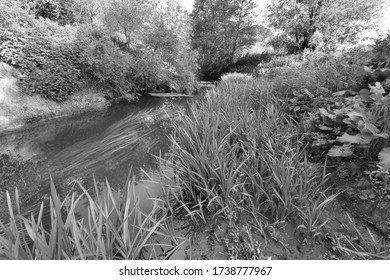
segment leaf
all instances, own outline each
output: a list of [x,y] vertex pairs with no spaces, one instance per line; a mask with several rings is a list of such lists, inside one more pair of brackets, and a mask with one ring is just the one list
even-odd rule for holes
[[348,157],[352,155],[353,155],[352,145],[348,144],[344,144],[343,146],[334,146],[328,151],[327,155],[331,157]]
[[371,103],[375,101],[370,97],[371,93],[367,89],[363,89],[359,92],[361,100],[365,102],[369,102]]
[[383,104],[388,107],[390,107],[390,95],[386,95],[382,100]]
[[369,144],[370,142],[374,137],[373,135],[370,137],[361,134],[353,135],[349,135],[348,133],[344,133],[341,137],[337,137],[336,140],[339,142],[344,143],[357,144],[361,144],[366,145],[364,144]]
[[374,73],[374,70],[366,66],[364,66],[364,71],[368,72],[369,73]]
[[330,113],[325,109],[323,108],[319,108],[319,111],[322,115],[327,117],[333,120],[335,119],[335,115],[334,115]]
[[314,141],[313,142],[311,145],[313,147],[317,147],[326,145],[331,144],[332,144],[336,141],[335,140],[319,139],[318,139]]
[[332,94],[335,98],[336,96],[340,97],[345,95],[346,91],[347,90],[344,90],[340,91],[332,93]]
[[334,124],[336,117],[335,115],[328,113],[326,109],[322,108],[320,108],[319,111],[321,114],[322,121],[327,125],[330,126],[334,125]]
[[347,118],[345,119],[343,119],[343,123],[349,125],[353,125],[352,120],[353,119]]
[[379,154],[378,153],[379,164],[380,168],[384,171],[389,172],[390,170],[390,149],[388,146],[387,148],[383,148]]
[[361,130],[360,128],[361,133],[368,136],[375,135],[376,135],[381,131],[378,128],[371,123],[367,121],[364,124],[364,128],[363,126]]
[[375,86],[373,86],[369,85],[370,89],[371,92],[377,94],[381,94],[386,93],[381,84],[382,83],[377,82],[376,81]]
[[363,120],[363,116],[362,113],[356,111],[352,111],[352,112],[347,113],[347,116],[355,122],[360,122],[358,121]]
[[322,125],[319,125],[318,128],[323,131],[329,131],[333,130],[333,128]]

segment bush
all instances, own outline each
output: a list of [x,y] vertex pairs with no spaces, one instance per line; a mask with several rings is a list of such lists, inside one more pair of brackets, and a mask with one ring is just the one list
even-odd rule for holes
[[29,95],[38,94],[56,101],[64,101],[80,87],[80,72],[77,66],[79,58],[79,54],[68,41],[72,41],[69,30],[67,30],[54,24],[46,24],[36,20],[34,26],[25,27],[17,26],[12,26],[0,34],[0,61],[4,62],[18,69],[25,77],[22,81],[22,91]]
[[390,65],[390,34],[388,34],[387,37],[380,39],[376,40],[375,45],[373,50],[377,60],[379,61],[377,62],[387,62],[388,65],[386,66],[389,67]]
[[106,90],[107,95],[111,97],[118,97],[124,94],[134,91],[135,87],[134,83],[129,78],[129,74],[131,67],[134,63],[131,56],[122,52],[119,46],[115,45],[108,34],[102,29],[91,27],[89,27],[78,32],[75,44],[80,51],[80,56],[79,65],[83,77],[89,84],[98,85]]
[[112,36],[108,31],[100,27],[92,26],[79,30],[77,35],[76,44],[80,50],[81,54],[79,66],[83,75],[89,83],[96,84],[106,89],[107,93],[110,97],[117,97],[126,94],[140,94],[152,92],[158,89],[158,84],[162,81],[168,81],[177,90],[183,92],[192,92],[195,83],[194,66],[195,64],[191,56],[185,52],[180,53],[173,63],[166,61],[160,53],[152,51],[143,46],[139,46],[135,49],[129,48],[117,37]]
[[71,95],[80,88],[81,84],[80,79],[80,73],[78,69],[74,68],[71,63],[64,61],[60,64],[56,61],[48,61],[43,64],[43,70],[38,69],[30,74],[22,80],[22,87],[23,91],[30,95],[37,94],[52,100],[59,102],[65,101]]
[[365,73],[363,66],[370,60],[370,56],[365,50],[359,49],[353,49],[346,51],[341,51],[337,53],[328,54],[317,51],[306,51],[301,54],[297,55],[279,56],[267,63],[259,65],[257,75],[274,79],[275,89],[283,95],[287,92],[291,92],[295,90],[299,91],[304,88],[308,89],[311,93],[319,93],[324,88],[333,92],[347,88],[340,87],[340,81],[352,88],[358,91],[361,86],[361,79]]

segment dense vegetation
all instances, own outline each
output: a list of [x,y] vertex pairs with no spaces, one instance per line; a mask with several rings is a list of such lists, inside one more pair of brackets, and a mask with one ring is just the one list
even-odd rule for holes
[[191,93],[194,88],[196,63],[188,42],[189,34],[188,16],[175,0],[164,4],[151,1],[60,1],[11,1],[1,0],[0,5],[2,11],[0,22],[3,31],[0,36],[0,61],[16,68],[22,75],[21,83],[24,92],[30,95],[39,94],[57,101],[65,100],[82,86],[87,87],[97,86],[106,91],[108,97],[117,97],[127,94],[134,97],[138,94],[159,90],[166,84],[180,92]]
[[[173,122],[174,132],[169,136],[172,146],[170,153],[160,161],[160,175],[166,191],[147,215],[132,200],[133,182],[128,182],[127,189],[116,194],[105,181],[103,193],[95,184],[96,198],[81,186],[82,196],[74,194],[61,201],[51,183],[50,230],[45,229],[42,220],[43,210],[35,217],[27,218],[20,213],[18,195],[14,204],[8,193],[10,224],[1,224],[0,257],[21,259],[107,259],[169,258],[180,243],[172,236],[172,218],[190,217],[192,227],[200,232],[206,228],[225,249],[228,259],[267,259],[271,246],[289,246],[280,235],[290,226],[299,244],[324,246],[326,253],[320,257],[332,259],[390,259],[389,225],[390,117],[390,36],[379,38],[371,45],[356,44],[364,30],[370,28],[382,1],[359,1],[353,6],[350,1],[273,1],[268,7],[268,27],[276,32],[268,35],[273,51],[246,55],[245,50],[254,43],[257,27],[252,18],[255,6],[253,1],[195,0],[192,45],[199,54],[200,76],[220,80],[217,86],[183,110]],[[158,84],[159,79],[169,79],[184,89],[194,81],[195,64],[193,53],[189,48],[189,28],[185,23],[187,16],[171,6],[156,8],[152,1],[139,2],[127,0],[110,2],[101,18],[102,25],[96,24],[96,13],[81,9],[70,17],[68,12],[57,13],[56,22],[40,19],[21,6],[7,6],[10,12],[26,15],[25,23],[15,25],[7,16],[1,20],[10,29],[21,33],[7,32],[3,45],[12,44],[14,53],[0,52],[3,61],[12,64],[24,74],[25,87],[35,89],[45,80],[53,88],[70,75],[74,80],[103,85],[114,95],[147,91]],[[83,196],[87,196],[89,212],[87,221],[77,220],[74,209]],[[44,80],[45,70],[58,64],[46,65],[47,61],[58,61],[68,68],[48,71],[55,76]],[[157,236],[165,236],[174,241],[163,251],[157,251]],[[61,92],[50,90],[59,100],[75,89],[61,86]],[[56,55],[70,50],[75,56]],[[28,44],[18,40],[29,34]],[[152,17],[147,11],[159,12],[159,17]],[[39,23],[45,35],[38,38]],[[57,40],[45,41],[48,35]],[[170,21],[178,13],[182,16]],[[64,85],[78,86],[77,82]],[[222,74],[230,71],[245,72]]]
[[353,44],[364,39],[362,35],[366,31],[373,31],[378,16],[380,12],[384,7],[386,1],[380,0],[305,0],[274,0],[268,7],[268,15],[269,25],[272,29],[274,34],[270,40],[274,45],[285,48],[287,52],[292,53],[301,52],[306,49],[312,49],[333,50],[341,44]]

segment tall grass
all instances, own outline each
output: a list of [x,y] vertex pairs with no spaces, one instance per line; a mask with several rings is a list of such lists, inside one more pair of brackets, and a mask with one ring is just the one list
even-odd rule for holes
[[[165,211],[157,202],[149,213],[142,212],[134,191],[134,182],[130,180],[126,190],[114,192],[107,181],[103,192],[99,190],[95,181],[95,195],[91,195],[80,185],[83,191],[81,195],[72,194],[61,201],[58,196],[52,181],[49,211],[50,221],[49,227],[45,226],[44,215],[44,206],[42,202],[38,215],[33,214],[29,217],[21,214],[18,193],[16,189],[15,200],[17,213],[14,213],[10,196],[7,192],[7,198],[11,221],[7,224],[0,223],[0,258],[5,259],[11,259],[26,260],[39,259],[43,260],[52,259],[60,260],[65,259],[109,259],[164,259],[169,258],[179,246],[172,234],[171,226],[167,221],[167,216]],[[80,219],[75,208],[82,202],[86,205],[86,215]]]
[[323,189],[327,177],[323,173],[320,165],[312,164],[307,160],[302,146],[299,125],[286,114],[287,110],[286,106],[272,83],[263,79],[248,79],[227,74],[216,88],[208,92],[204,99],[193,104],[188,114],[182,113],[181,121],[176,124],[171,140],[173,146],[170,163],[176,174],[180,192],[175,195],[180,206],[196,221],[199,217],[205,221],[205,213],[224,214],[231,207],[241,208],[245,205],[251,205],[251,212],[258,212],[275,222],[287,219],[293,215],[297,216],[297,210],[306,207],[306,201],[312,201]]

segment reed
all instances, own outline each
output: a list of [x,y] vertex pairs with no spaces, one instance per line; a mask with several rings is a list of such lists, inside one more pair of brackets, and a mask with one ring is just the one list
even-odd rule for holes
[[204,99],[194,103],[186,115],[183,111],[179,122],[174,125],[174,132],[171,137],[172,147],[170,165],[176,172],[175,178],[180,190],[175,196],[180,205],[179,209],[184,209],[189,216],[206,221],[205,213],[227,214],[232,207],[237,209],[246,205],[257,208],[248,211],[259,213],[273,222],[282,221],[297,213],[307,199],[314,196],[323,190],[326,179],[319,164],[312,164],[306,158],[301,142],[299,124],[288,116],[285,103],[280,99],[271,82],[260,79],[248,79],[232,75],[224,77],[216,88],[209,91]]
[[[73,193],[61,201],[51,180],[51,194],[49,210],[50,222],[48,229],[44,224],[44,206],[42,202],[38,215],[22,215],[20,211],[20,202],[17,189],[15,195],[15,201],[17,213],[14,213],[11,198],[7,192],[7,198],[11,221],[7,224],[0,223],[0,255],[2,259],[30,260],[35,259],[45,260],[50,259],[62,260],[67,259],[80,259],[84,260],[97,259],[169,259],[174,252],[181,246],[172,235],[173,230],[167,220],[167,213],[158,203],[154,203],[153,209],[148,213],[142,212],[134,190],[134,181],[129,181],[126,190],[114,192],[107,181],[103,191],[100,191],[95,181],[95,192],[93,196],[86,191],[80,184],[82,194]],[[75,208],[82,202],[86,205],[86,216],[79,218]]]

